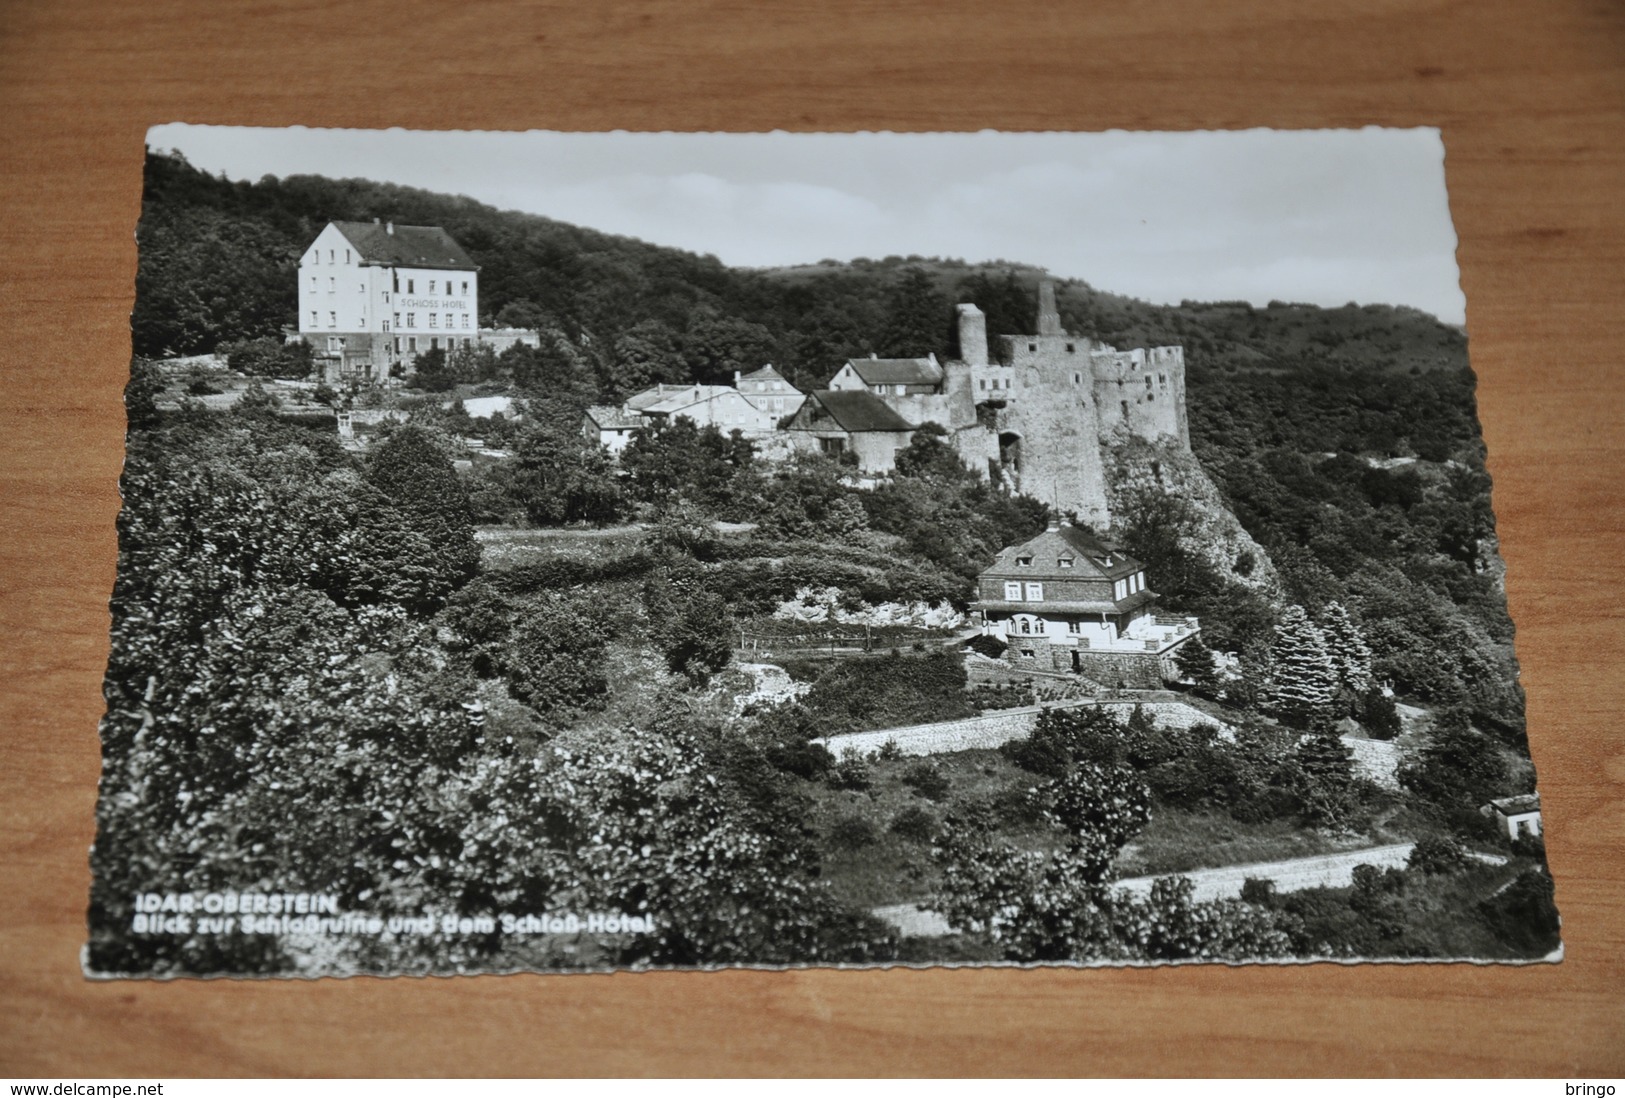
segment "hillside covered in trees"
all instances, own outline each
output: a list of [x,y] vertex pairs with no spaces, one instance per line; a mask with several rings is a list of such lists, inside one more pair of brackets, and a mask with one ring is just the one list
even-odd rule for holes
[[[1192,449],[1230,511],[1267,555],[1283,584],[1273,595],[1243,581],[1256,564],[1246,552],[1219,566],[1189,548],[1212,531],[1162,480],[1117,501],[1116,533],[1147,563],[1169,609],[1202,613],[1222,647],[1238,652],[1266,647],[1281,606],[1342,603],[1370,626],[1381,676],[1404,694],[1470,706],[1516,741],[1521,735],[1521,707],[1464,335],[1415,309],[1377,305],[1322,308],[1276,302],[1261,308],[1234,302],[1152,305],[1071,281],[1059,285],[1059,306],[1066,328],[1120,346],[1184,345]],[[544,333],[542,349],[423,375],[437,389],[463,382],[535,396],[563,438],[588,403],[614,400],[658,381],[723,381],[770,361],[804,390],[822,385],[850,355],[955,355],[954,301],[974,301],[987,315],[989,333],[1029,331],[1038,270],[1001,263],[897,256],[770,270],[732,270],[719,260],[395,184],[305,176],[237,183],[203,173],[175,155],[149,154],[133,336],[137,356],[200,352],[277,331],[294,316],[297,257],[329,219],[382,219],[444,226],[481,266],[482,321],[536,327]],[[552,502],[531,514],[584,518],[589,511]],[[522,509],[498,492],[485,494],[489,514]]]

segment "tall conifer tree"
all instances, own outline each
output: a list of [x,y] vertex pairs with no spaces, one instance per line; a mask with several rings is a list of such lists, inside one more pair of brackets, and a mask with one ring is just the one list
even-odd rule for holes
[[1355,693],[1362,693],[1371,687],[1372,679],[1372,653],[1360,630],[1342,604],[1334,601],[1328,604],[1323,612],[1321,626],[1324,642],[1338,674],[1340,685]]
[[1338,673],[1320,632],[1302,607],[1293,605],[1284,614],[1271,649],[1271,661],[1274,673],[1269,694],[1270,705],[1283,719],[1297,727],[1305,727],[1312,718],[1328,708],[1339,682]]

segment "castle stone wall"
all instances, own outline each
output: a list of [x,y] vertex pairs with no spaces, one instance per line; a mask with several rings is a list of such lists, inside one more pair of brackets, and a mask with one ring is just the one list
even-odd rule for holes
[[1105,436],[1119,429],[1150,441],[1169,435],[1188,447],[1188,428],[1185,411],[1183,347],[1165,347],[1124,351],[1100,351],[1090,355],[1099,432]]
[[1006,336],[1006,345],[1014,382],[1007,407],[999,414],[999,433],[1019,437],[1021,458],[1015,473],[1021,492],[1064,511],[1075,511],[1082,522],[1104,528],[1110,521],[1100,449],[1100,435],[1092,401],[1090,340],[1064,335]]

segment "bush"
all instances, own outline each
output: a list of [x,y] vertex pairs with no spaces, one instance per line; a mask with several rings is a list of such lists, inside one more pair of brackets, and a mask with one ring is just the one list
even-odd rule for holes
[[902,776],[902,782],[909,787],[918,795],[934,801],[941,801],[951,789],[951,782],[936,763],[929,761],[922,761],[909,767]]
[[1394,739],[1401,731],[1402,726],[1395,702],[1378,688],[1373,688],[1358,696],[1354,708],[1355,719],[1362,725],[1372,739],[1385,741]]
[[877,751],[876,756],[878,760],[890,762],[899,760],[904,757],[902,750],[895,740],[889,738]]
[[802,742],[776,744],[768,748],[767,757],[774,767],[784,772],[808,781],[815,781],[830,773],[835,764],[835,760],[829,751],[820,744]]
[[1426,836],[1417,841],[1407,862],[1407,869],[1420,871],[1430,876],[1457,872],[1468,867],[1471,860],[1464,848],[1450,836]]
[[310,345],[302,340],[290,343],[269,337],[223,344],[217,350],[223,352],[229,369],[250,376],[293,379],[304,378],[313,371],[313,357]]
[[873,823],[865,817],[852,815],[843,817],[835,822],[831,827],[828,836],[829,846],[833,849],[843,851],[855,851],[875,844],[880,838]]
[[1007,649],[1007,645],[996,637],[991,635],[983,634],[973,637],[965,646],[973,651],[993,659],[1001,658]]
[[1262,906],[1272,906],[1276,899],[1277,887],[1273,880],[1249,877],[1244,880],[1240,894],[1240,898],[1243,902]]
[[928,843],[934,840],[938,832],[939,826],[937,819],[930,811],[916,805],[905,808],[894,817],[890,827],[891,832],[907,840],[920,843]]
[[873,780],[870,766],[862,755],[850,749],[842,753],[840,760],[827,772],[826,781],[831,788],[857,791],[861,792],[870,789]]

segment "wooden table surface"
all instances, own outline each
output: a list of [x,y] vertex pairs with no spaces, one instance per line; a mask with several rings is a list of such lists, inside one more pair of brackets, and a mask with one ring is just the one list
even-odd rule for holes
[[[1091,2],[491,2],[227,3],[216,0],[11,2],[0,6],[5,339],[0,417],[0,958],[0,1075],[550,1074],[1337,1074],[1594,1076],[1625,1074],[1625,722],[1622,712],[1622,383],[1618,348],[1625,290],[1625,6],[1600,0],[1095,0]],[[1560,966],[1204,966],[1144,971],[889,970],[269,982],[88,983],[79,976],[111,583],[144,131],[162,121],[268,125],[522,129],[1159,129],[1441,126],[1480,400],[1568,956]]]

